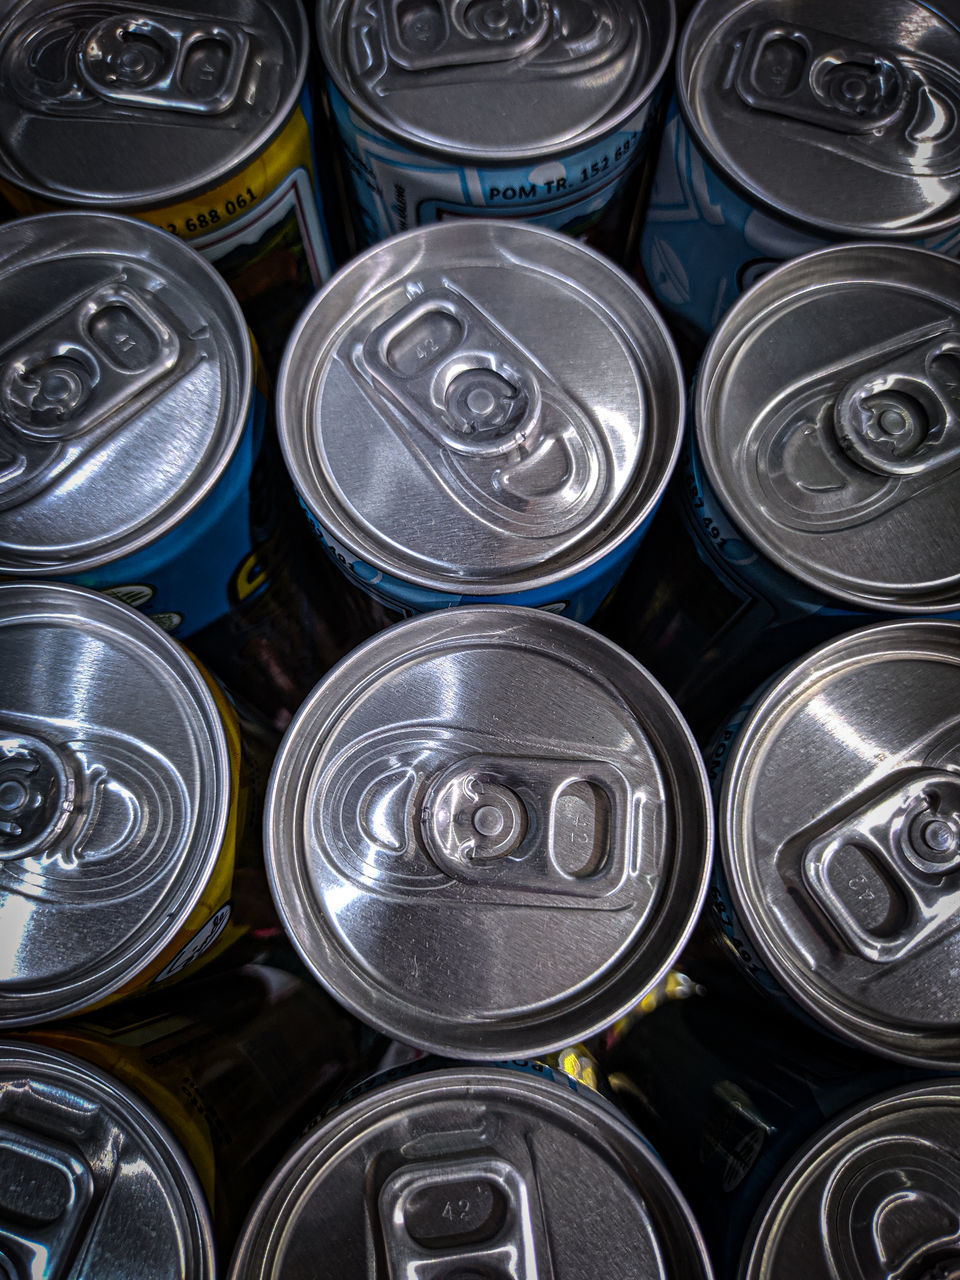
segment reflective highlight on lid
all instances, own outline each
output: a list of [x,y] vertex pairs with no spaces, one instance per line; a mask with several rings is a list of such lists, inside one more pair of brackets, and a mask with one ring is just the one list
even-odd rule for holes
[[363,645],[317,687],[292,724],[272,772],[265,823],[268,870],[284,924],[311,970],[348,1008],[405,1042],[479,1058],[561,1047],[614,1020],[660,978],[687,936],[705,895],[711,831],[703,767],[686,727],[658,685],[624,653],[578,624],[530,609],[489,606],[445,611],[402,623]]
[[761,961],[807,1011],[841,1037],[885,1055],[911,1063],[943,1067],[960,1064],[960,1008],[950,979],[958,964],[960,874],[960,623],[919,620],[862,628],[816,650],[780,677],[754,708],[741,733],[724,779],[720,826],[724,868],[736,912]]
[[685,117],[714,168],[768,208],[800,221],[807,228],[853,237],[920,237],[957,224],[960,210],[960,8],[953,0],[934,5],[916,0],[896,0],[879,10],[868,0],[851,0],[840,6],[821,0],[703,0],[686,23],[678,51],[678,88]]

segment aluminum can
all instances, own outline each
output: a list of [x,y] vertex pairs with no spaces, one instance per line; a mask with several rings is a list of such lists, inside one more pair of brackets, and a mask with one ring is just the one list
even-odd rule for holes
[[488,606],[431,614],[401,623],[361,646],[318,685],[293,721],[275,762],[266,803],[265,848],[270,882],[285,927],[308,967],[345,1006],[398,1040],[452,1056],[484,1059],[561,1050],[613,1021],[664,976],[700,911],[709,873],[711,824],[703,765],[685,725],[660,687],[629,657],[585,627],[537,610]]
[[579,235],[595,222],[618,194],[643,158],[658,87],[672,52],[676,23],[673,0],[564,0],[552,6],[537,0],[480,0],[472,5],[453,0],[402,7],[379,7],[350,0],[318,0],[317,23],[320,47],[327,69],[332,110],[341,137],[358,212],[360,238],[367,245],[407,229],[447,219],[497,216],[526,219]]
[[212,268],[192,250],[151,226],[115,215],[64,213],[26,219],[0,228],[0,580],[46,577],[70,581],[108,592],[141,609],[190,645],[258,710],[285,723],[322,672],[345,651],[325,629],[325,614],[358,614],[359,627],[348,628],[354,643],[378,628],[369,606],[344,601],[335,575],[309,564],[310,531],[290,514],[297,509],[275,440],[262,378],[238,304]]
[[4,1040],[0,1045],[0,1141],[4,1170],[0,1194],[0,1259],[8,1276],[94,1276],[102,1280],[212,1280],[216,1273],[210,1218],[201,1187],[179,1143],[150,1106],[108,1074],[66,1053]]
[[731,999],[722,982],[715,989],[712,972],[688,999],[670,1001],[636,1021],[603,1060],[613,1096],[654,1145],[699,1222],[717,1275],[733,1279],[742,1250],[752,1239],[752,1223],[771,1186],[779,1183],[780,1171],[828,1120],[875,1093],[925,1078],[922,1073],[859,1052],[770,1009],[755,996]]
[[704,341],[740,292],[776,263],[836,241],[859,239],[907,242],[960,256],[960,7],[955,0],[890,0],[879,14],[872,0],[846,0],[842,7],[827,0],[702,0],[684,26],[677,52],[676,97],[668,110],[641,246],[642,263],[657,299],[683,327]]
[[230,586],[251,552],[250,479],[264,429],[266,401],[254,388],[253,355],[245,323],[233,297],[203,260],[169,236],[135,221],[106,214],[56,214],[9,223],[0,235],[0,579],[49,576],[108,591],[144,608],[176,635],[188,636],[231,610]]
[[304,314],[289,341],[278,384],[278,428],[284,455],[300,499],[324,543],[350,577],[393,608],[414,612],[482,601],[546,606],[585,621],[623,571],[663,492],[679,449],[683,410],[682,381],[675,349],[660,318],[632,281],[601,256],[563,235],[527,225],[489,221],[428,227],[399,236],[357,258],[337,275]]
[[[294,1149],[272,1178],[247,1224],[229,1273],[233,1280],[303,1280],[314,1275],[321,1251],[330,1273],[352,1280],[363,1275],[510,1275],[522,1280],[552,1280],[561,1275],[608,1275],[630,1280],[679,1276],[708,1280],[713,1276],[697,1226],[679,1192],[646,1142],[599,1096],[539,1064],[508,1066],[462,1067],[428,1072],[386,1085],[335,1111]],[[584,1196],[588,1188],[592,1230],[584,1231]]]
[[313,116],[306,76],[310,38],[301,0],[251,0],[241,8],[227,0],[211,0],[201,13],[183,0],[168,0],[146,13],[113,3],[72,0],[53,6],[46,0],[6,0],[0,7],[0,170],[4,193],[22,214],[69,207],[127,212],[181,236],[215,263],[237,293],[269,358],[311,293],[330,275],[330,253],[317,184],[311,132]]
[[731,749],[723,776],[718,829],[722,896],[711,904],[732,947],[754,982],[840,1038],[896,1060],[944,1069],[960,1064],[960,1005],[941,976],[949,972],[956,943],[955,897],[960,866],[960,767],[955,754],[959,625],[930,620],[885,623],[857,630],[818,649],[773,681],[751,710]]
[[24,1041],[69,1053],[106,1072],[152,1107],[175,1135],[189,1159],[211,1209],[218,1256],[228,1258],[245,1217],[273,1167],[321,1109],[360,1074],[378,1039],[338,1007],[304,974],[302,978],[270,964],[252,963],[206,973],[173,989],[142,994],[91,1015],[24,1033]]
[[756,1226],[754,1242],[742,1259],[738,1280],[767,1280],[798,1277],[813,1280],[870,1280],[874,1277],[918,1275],[933,1280],[950,1280],[959,1269],[956,1219],[960,1211],[957,1174],[960,1169],[960,1080],[944,1078],[875,1097],[826,1128],[799,1154],[773,1190]]
[[953,382],[960,367],[960,262],[906,246],[860,244],[830,247],[782,266],[754,286],[730,311],[707,346],[694,390],[695,436],[678,468],[677,509],[642,547],[615,610],[599,625],[638,655],[677,698],[699,730],[711,731],[762,680],[815,644],[874,617],[910,614],[956,615],[960,604],[960,533],[956,497],[960,480],[950,440],[959,419]]
[[107,999],[173,979],[224,948],[245,926],[232,905],[249,805],[238,724],[228,702],[175,642],[125,604],[65,585],[24,583],[0,586],[0,932],[0,1027],[23,1026],[88,1009]]

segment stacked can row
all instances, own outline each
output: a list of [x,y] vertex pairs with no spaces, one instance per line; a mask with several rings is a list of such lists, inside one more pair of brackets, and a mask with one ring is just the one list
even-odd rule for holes
[[[280,445],[310,521],[341,564],[384,603],[406,612],[484,600],[498,609],[457,611],[406,625],[359,651],[307,699],[278,758],[268,803],[266,845],[274,895],[302,957],[341,999],[376,1027],[472,1059],[546,1051],[612,1022],[657,983],[688,935],[706,890],[710,816],[694,741],[676,710],[644,670],[593,633],[501,603],[537,604],[588,619],[626,565],[660,497],[679,449],[682,412],[677,356],[657,316],[629,281],[590,252],[544,232],[504,224],[417,231],[356,260],[302,316],[280,375]],[[956,611],[950,500],[956,268],[918,251],[849,244],[785,267],[752,290],[725,320],[706,353],[678,501],[658,518],[625,582],[597,624],[631,645],[679,698],[700,732],[787,657],[876,613]],[[3,384],[13,576],[44,574],[107,588],[150,609],[281,725],[336,652],[323,611],[281,554],[306,623],[279,655],[285,608],[257,626],[237,611],[246,599],[281,600],[263,550],[288,528],[287,556],[310,562],[275,469],[258,513],[252,472],[274,466],[237,313],[213,277],[150,241],[145,252],[130,224],[63,216],[19,224],[11,262],[29,268],[15,299],[28,317],[7,343],[11,377]],[[723,868],[710,895],[721,930],[756,981],[836,1035],[914,1066],[951,1069],[949,890],[958,844],[948,707],[953,627],[940,621],[870,629],[813,655],[737,717],[709,751],[715,773],[743,723],[720,810]],[[927,240],[949,250],[952,21],[916,4],[910,47],[871,49],[857,10],[805,27],[756,5],[699,5],[682,42],[673,110],[645,234],[647,269],[662,301],[701,336],[739,287],[770,260],[845,234]],[[547,163],[508,174],[504,157],[523,157],[528,138],[492,157],[477,107],[510,66],[504,119],[524,125],[525,77],[606,89],[662,17],[429,5],[356,18],[320,11],[328,48],[347,50],[340,80],[330,67],[370,240],[387,190],[393,216],[426,220],[466,212],[462,192],[522,212],[543,190],[558,210],[598,213],[557,158],[582,166],[581,184],[641,150],[571,151],[569,128],[535,141]],[[40,724],[30,700],[52,665],[78,673],[104,664],[96,651],[127,613],[112,604],[95,643],[80,642],[81,593],[23,586],[29,612],[52,600],[76,651],[12,655],[4,854],[32,908],[13,931],[18,1008],[36,1007],[43,978],[28,971],[31,945],[77,999],[26,1021],[84,1008],[86,975],[54,918],[72,893],[53,883],[132,851],[133,891],[100,901],[103,925],[119,936],[101,994],[175,976],[249,926],[237,914],[222,800],[201,802],[209,843],[203,869],[164,902],[166,932],[123,914],[155,854],[144,813],[160,811],[197,764],[171,743],[144,751],[111,709],[82,735],[75,708]],[[256,1275],[316,1269],[319,1202],[297,1199],[333,1126],[398,1125],[377,1209],[347,1231],[341,1216],[331,1275],[364,1265],[355,1241],[373,1222],[373,1255],[388,1274],[400,1267],[536,1274],[585,1256],[566,1237],[564,1189],[510,1138],[517,1080],[468,1069],[373,1096],[322,1129],[292,1158],[250,1224],[237,1265]],[[957,1257],[943,1207],[952,1203],[945,1177],[923,1152],[954,1110],[951,1084],[914,1086],[822,1139],[823,1188],[814,1148],[783,1192],[808,1218],[757,1226],[752,1266],[773,1269],[804,1248],[818,1222],[826,1274],[948,1274]],[[26,4],[28,73],[43,67],[42,109],[67,119],[170,107],[171,92],[193,89],[192,113],[229,111],[248,64],[250,31],[113,19],[39,34]],[[623,1159],[657,1229],[631,1229],[603,1256],[616,1274],[708,1267],[696,1226],[634,1142]],[[754,209],[709,170],[690,69],[724,90],[707,133],[767,128],[784,163],[768,187],[736,173]],[[605,1054],[624,1068],[624,1096],[656,1128],[656,1082],[684,1034],[611,1033]],[[715,281],[703,262],[721,257],[707,239],[685,259],[659,224],[704,221],[748,243],[773,212],[803,223],[814,238],[795,240],[774,217],[764,261],[741,261]],[[816,207],[848,165],[845,190],[880,170],[908,180],[865,202],[869,217],[830,220]],[[460,78],[468,142],[378,117],[363,94],[425,112],[431,129]],[[824,129],[853,142],[792,206],[780,188]],[[168,436],[170,419],[217,399],[229,427]],[[862,1142],[883,1135],[898,1167],[897,1189],[857,1163]],[[619,1211],[607,1169],[588,1168],[577,1147],[578,1182],[608,1191],[595,1229],[606,1236]],[[739,1186],[774,1128],[760,1117],[721,1182]],[[543,1115],[535,1127],[561,1163],[579,1103],[564,1110],[561,1138]],[[95,527],[115,503],[114,459],[129,486],[117,535]],[[136,463],[163,439],[154,504]],[[82,1212],[57,1226],[62,1257],[76,1260]],[[211,437],[217,457],[198,477],[179,464]],[[234,712],[204,677],[222,734],[236,737]],[[629,109],[647,120],[653,81],[633,81]],[[212,557],[205,539],[234,510],[233,534]],[[171,721],[169,687],[154,696],[147,724]],[[709,287],[706,311],[684,314],[692,279]],[[133,407],[146,412],[127,448],[112,448]],[[410,169],[443,169],[444,186],[412,185]],[[935,193],[939,207],[904,208],[902,192]],[[11,1266],[50,1243],[37,1237],[14,1245]],[[69,283],[48,273],[50,256],[80,267]],[[223,636],[244,636],[243,660],[230,667]],[[480,167],[453,170],[436,156],[467,153]],[[727,1267],[743,1240],[710,1241]],[[84,1184],[63,1149],[47,1162]],[[79,83],[50,72],[79,55]],[[390,616],[358,607],[367,634]],[[252,687],[248,674],[262,662],[267,680]]]

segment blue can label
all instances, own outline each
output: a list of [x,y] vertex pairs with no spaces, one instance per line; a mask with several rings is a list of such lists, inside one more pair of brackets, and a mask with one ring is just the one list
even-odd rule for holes
[[363,238],[368,245],[407,229],[451,218],[496,217],[518,218],[576,235],[586,232],[619,194],[644,153],[654,98],[650,98],[627,123],[599,142],[565,156],[551,157],[528,164],[478,167],[457,165],[453,160],[414,151],[386,137],[353,111],[332,82],[328,82],[331,103],[346,157]]
[[708,336],[740,293],[781,261],[824,247],[832,241],[802,231],[755,208],[725,184],[705,162],[685,126],[675,97],[668,108],[641,244],[642,263],[656,298],[701,338]]
[[250,483],[262,441],[267,403],[260,391],[255,391],[246,426],[228,467],[202,503],[168,533],[138,551],[95,569],[63,579],[110,594],[140,610],[178,638],[187,638],[267,588],[267,577],[258,564],[256,545],[259,540]]
[[[877,615],[833,604],[827,596],[807,586],[780,569],[749,543],[730,519],[704,473],[695,443],[688,441],[684,446],[678,470],[682,483],[682,515],[692,534],[697,553],[722,580],[729,591],[749,608],[754,638],[766,627],[798,622],[813,616],[837,617],[839,626],[855,626],[860,621]],[[798,651],[803,649],[802,639],[797,640]]]
[[[843,237],[815,234],[755,207],[719,178],[702,156],[684,123],[675,96],[668,110],[640,247],[643,266],[657,300],[700,339],[705,339],[740,294],[782,261],[825,247]],[[960,257],[960,228],[909,243]]]
[[583,623],[593,616],[623,574],[632,555],[647,529],[654,512],[626,539],[594,564],[556,583],[527,591],[496,595],[444,592],[422,587],[398,578],[369,565],[331,535],[301,498],[301,504],[325,551],[356,585],[386,606],[407,616],[456,606],[486,603],[530,606],[561,614]]

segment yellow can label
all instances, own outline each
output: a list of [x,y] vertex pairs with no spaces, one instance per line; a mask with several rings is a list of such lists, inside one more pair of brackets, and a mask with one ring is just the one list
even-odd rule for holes
[[[184,238],[214,263],[235,289],[242,302],[282,277],[308,271],[315,289],[331,275],[331,264],[316,198],[309,101],[305,90],[292,114],[275,139],[241,171],[215,187],[177,203],[157,208],[121,210]],[[18,212],[24,215],[62,209],[68,203],[43,199],[0,180],[0,190]]]
[[[200,1182],[209,1204],[214,1206],[216,1187],[216,1168],[215,1149],[201,1086],[195,1079],[189,1065],[178,1055],[160,1063],[148,1048],[141,1050],[122,1040],[113,1040],[84,1030],[82,1024],[72,1028],[68,1024],[61,1028],[32,1031],[24,1038],[73,1055],[103,1070],[140,1095],[167,1125],[181,1144]],[[152,1027],[151,1034],[155,1039],[164,1028]]]
[[216,703],[225,732],[228,750],[230,802],[225,832],[219,855],[198,901],[182,926],[157,956],[119,989],[90,1008],[98,1008],[152,984],[171,981],[213,959],[247,931],[244,923],[234,917],[232,900],[239,834],[245,829],[250,798],[242,768],[242,745],[240,727],[235,712],[212,676],[193,658],[210,689]]

